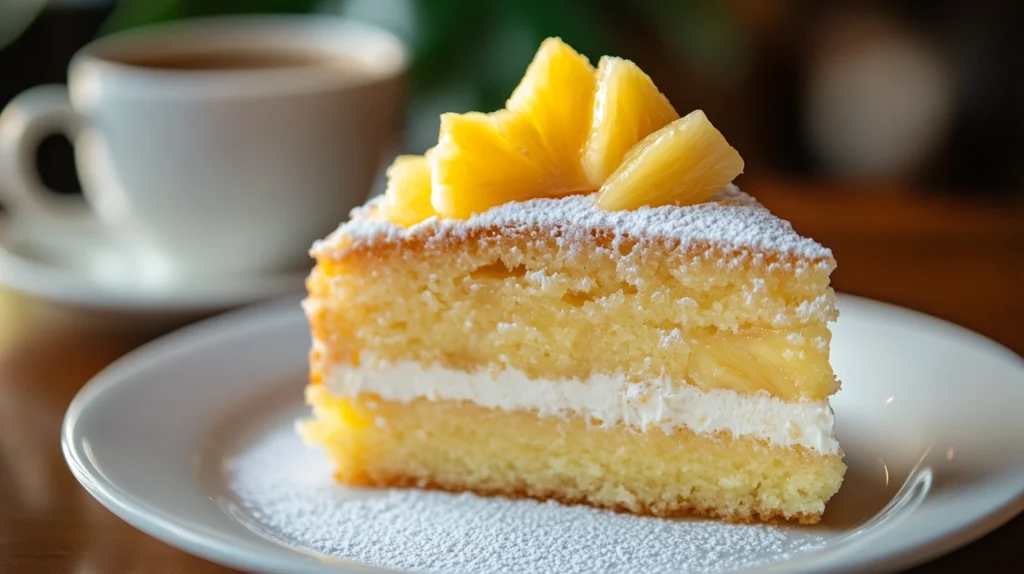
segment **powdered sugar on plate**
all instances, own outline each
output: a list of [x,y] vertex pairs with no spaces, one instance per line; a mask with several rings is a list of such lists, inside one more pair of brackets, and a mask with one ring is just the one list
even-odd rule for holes
[[626,515],[579,506],[414,490],[358,490],[336,484],[322,452],[306,448],[289,424],[282,424],[253,442],[228,463],[229,482],[238,505],[267,533],[289,544],[332,557],[381,567],[422,572],[524,572],[569,574],[579,572],[727,572],[776,562],[824,546],[826,539],[809,529],[760,525],[734,525],[705,519],[671,520]]

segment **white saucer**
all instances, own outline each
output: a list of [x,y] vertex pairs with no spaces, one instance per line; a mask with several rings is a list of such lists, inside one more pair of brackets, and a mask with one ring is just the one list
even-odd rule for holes
[[269,274],[235,275],[206,275],[194,278],[169,277],[147,267],[147,259],[119,245],[88,220],[76,225],[65,224],[59,230],[27,224],[21,221],[0,220],[0,285],[61,306],[102,314],[175,318],[199,316],[257,301],[301,292],[308,271],[293,271]]
[[138,528],[177,547],[219,563],[252,572],[366,572],[396,566],[423,571],[659,571],[751,566],[758,572],[850,572],[899,570],[946,553],[998,527],[1024,509],[1024,419],[1018,414],[1024,401],[1024,359],[991,341],[950,324],[900,308],[845,295],[840,298],[841,317],[834,330],[833,363],[844,384],[833,403],[849,470],[843,487],[829,505],[822,523],[814,527],[730,525],[708,520],[658,520],[544,503],[414,491],[359,491],[335,485],[319,452],[304,450],[289,425],[306,411],[302,403],[309,335],[297,299],[242,310],[189,327],[137,350],[99,374],[73,401],[65,419],[62,444],[70,468],[88,491],[117,515]]

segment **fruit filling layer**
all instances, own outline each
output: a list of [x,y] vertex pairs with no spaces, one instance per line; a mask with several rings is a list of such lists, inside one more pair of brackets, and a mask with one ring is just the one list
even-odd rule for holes
[[581,230],[577,237],[560,236],[535,225],[518,230],[503,226],[502,234],[477,238],[470,222],[419,241],[412,235],[386,231],[372,249],[347,226],[337,240],[351,242],[346,249],[324,244],[319,263],[308,283],[311,298],[306,302],[315,338],[328,344],[335,361],[350,361],[365,351],[392,362],[406,360],[468,371],[500,367],[516,368],[535,378],[586,379],[595,375],[621,374],[634,383],[663,378],[705,389],[729,389],[746,395],[762,391],[786,401],[825,399],[839,388],[828,362],[830,335],[826,323],[835,317],[834,296],[828,285],[831,262],[766,257],[743,251],[704,250],[697,254],[657,242],[603,240]]

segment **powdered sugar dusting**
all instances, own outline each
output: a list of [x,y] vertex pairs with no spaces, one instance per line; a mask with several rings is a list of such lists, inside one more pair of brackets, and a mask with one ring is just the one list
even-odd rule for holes
[[561,234],[597,231],[611,232],[615,237],[634,239],[666,239],[680,241],[680,247],[697,241],[728,247],[744,247],[810,259],[831,259],[831,251],[811,239],[799,236],[788,222],[775,216],[752,197],[731,184],[707,202],[683,207],[667,206],[620,211],[609,211],[598,208],[594,202],[596,194],[571,196],[554,199],[547,198],[503,204],[465,220],[431,218],[407,229],[386,221],[371,218],[367,215],[377,200],[353,211],[352,218],[326,239],[313,245],[313,254],[325,254],[344,245],[360,245],[462,235],[475,230],[496,228],[525,230],[548,229]]
[[553,503],[412,490],[352,490],[333,483],[330,467],[320,451],[305,448],[290,425],[282,425],[262,437],[229,463],[230,482],[240,504],[263,529],[293,545],[338,558],[382,567],[423,572],[509,572],[560,573],[595,572],[726,572],[767,564],[822,547],[827,540],[807,529],[758,525],[732,525],[710,520],[668,520],[620,514],[578,506],[571,507]]

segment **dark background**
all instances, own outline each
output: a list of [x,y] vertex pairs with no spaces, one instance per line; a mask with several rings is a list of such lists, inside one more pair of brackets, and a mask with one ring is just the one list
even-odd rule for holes
[[[0,24],[0,81],[0,105],[32,84],[63,81],[68,60],[77,48],[101,34],[140,25],[207,14],[262,11],[340,13],[389,27],[409,42],[414,54],[404,151],[421,152],[436,139],[437,115],[443,111],[500,109],[543,37],[557,34],[596,62],[601,53],[631,58],[649,73],[681,113],[702,107],[748,163],[745,178],[765,176],[810,181],[852,181],[883,189],[912,187],[930,193],[973,195],[989,200],[1018,202],[1024,198],[1024,60],[1024,4],[1015,1],[909,0],[886,2],[787,0],[495,0],[353,0],[330,2],[303,0],[51,0],[25,29]],[[63,192],[77,189],[69,143],[55,136],[39,152],[44,180]],[[0,6],[0,20],[14,20]]]

